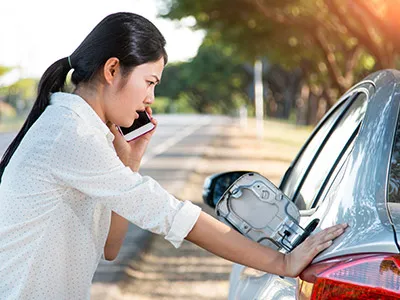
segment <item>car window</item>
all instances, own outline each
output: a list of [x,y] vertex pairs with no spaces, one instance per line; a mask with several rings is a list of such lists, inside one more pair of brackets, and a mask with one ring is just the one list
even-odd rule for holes
[[315,206],[314,200],[327,177],[331,171],[336,165],[338,160],[344,153],[348,147],[352,136],[356,131],[360,123],[364,117],[367,106],[367,102],[368,96],[364,93],[359,93],[354,100],[351,105],[344,114],[327,140],[311,168],[303,181],[300,189],[295,197],[295,202],[299,209],[310,209],[313,205]]
[[388,191],[388,201],[394,203],[400,203],[400,118],[397,125],[395,140],[394,141],[394,145],[392,153],[390,168],[389,178]]
[[318,193],[322,196],[317,195],[317,198],[321,198],[316,202],[310,205],[313,208],[322,203],[328,194],[335,193],[337,189],[342,182],[343,177],[349,161],[349,157],[354,147],[355,138],[358,132],[359,126],[349,142],[347,149],[345,149],[344,153],[338,161],[337,165],[335,166],[330,175],[329,178],[326,178],[326,184],[324,183],[322,188]]
[[290,172],[289,176],[286,179],[281,185],[282,190],[289,198],[293,199],[294,194],[302,179],[304,174],[317,152],[325,138],[340,114],[343,112],[345,105],[343,104],[348,101],[346,100],[336,107],[334,111],[327,117],[309,142],[303,150],[300,156]]

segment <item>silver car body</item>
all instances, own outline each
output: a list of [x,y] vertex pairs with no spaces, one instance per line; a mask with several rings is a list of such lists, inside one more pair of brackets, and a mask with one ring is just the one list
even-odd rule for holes
[[[304,148],[305,148],[318,130],[340,105],[345,106],[347,101],[356,93],[364,93],[367,97],[367,103],[364,118],[357,130],[351,143],[336,164],[334,169],[329,174],[323,186],[318,192],[318,201],[315,206],[307,210],[300,210],[300,225],[304,228],[314,219],[320,220],[315,232],[338,223],[348,223],[349,227],[343,235],[335,240],[332,246],[318,255],[312,263],[316,263],[326,259],[352,254],[369,253],[399,253],[399,246],[395,242],[400,239],[400,204],[387,203],[388,177],[392,150],[399,112],[400,80],[400,72],[392,70],[384,70],[371,75],[348,91],[328,113],[316,128]],[[229,299],[296,299],[296,290],[299,280],[292,278],[284,278],[274,275],[260,272],[235,264],[231,272],[230,283]],[[291,174],[302,151],[294,161],[282,181],[280,187],[283,191],[287,190],[287,179],[291,176],[303,176],[303,174]],[[387,211],[390,204],[391,214]]]

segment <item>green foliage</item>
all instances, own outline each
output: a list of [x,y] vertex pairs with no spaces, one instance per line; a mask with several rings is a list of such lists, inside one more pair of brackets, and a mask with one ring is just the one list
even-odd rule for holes
[[167,113],[169,109],[171,102],[170,98],[166,97],[156,97],[155,101],[154,102],[151,106],[152,110],[154,114],[160,114]]
[[8,87],[9,91],[9,93],[14,94],[18,94],[20,98],[24,99],[28,101],[33,101],[36,97],[38,80],[33,78],[24,78],[19,80],[10,86]]
[[0,96],[6,104],[10,105],[15,109],[18,114],[22,114],[28,110],[29,110],[35,100],[37,91],[38,80],[34,78],[23,78],[9,86],[5,86],[0,88]]
[[377,68],[393,67],[396,40],[400,48],[400,39],[394,28],[398,28],[398,17],[394,18],[394,11],[398,12],[398,0],[375,0],[371,3],[363,0],[210,0],[195,1],[189,0],[169,0],[162,16],[171,19],[179,19],[192,15],[197,21],[196,27],[206,29],[210,40],[226,45],[243,58],[252,61],[258,56],[267,57],[270,62],[279,64],[289,70],[300,65],[307,83],[325,88],[333,88],[343,93],[356,81]]
[[[303,27],[296,27],[289,24],[279,24],[265,16],[256,5],[250,5],[246,0],[209,0],[197,1],[195,6],[191,0],[170,0],[169,12],[162,16],[173,19],[180,19],[189,15],[194,16],[197,22],[197,28],[206,28],[213,42],[220,41],[224,44],[234,48],[235,52],[244,58],[251,61],[258,56],[267,56],[271,62],[276,63],[289,67],[297,66],[302,59],[312,59],[321,54],[318,50],[309,47],[312,42],[309,38]],[[305,19],[311,12],[300,5],[298,1],[293,0],[289,1],[281,1],[264,1],[271,12],[277,9],[285,11],[290,15],[296,15],[303,14]]]
[[177,99],[176,99],[171,103],[171,107],[169,111],[171,113],[197,113],[198,111],[194,109],[190,102],[190,100],[188,96],[183,93],[181,97]]
[[228,47],[223,47],[218,44],[214,44],[206,40],[200,48],[196,57],[188,62],[167,65],[164,71],[161,85],[156,90],[157,95],[174,99],[183,105],[181,101],[186,101],[195,111],[203,113],[229,113],[237,109],[238,106],[248,101],[245,90],[250,81],[250,79],[239,60],[234,58],[232,49]]
[[12,67],[0,66],[0,76],[3,76],[4,75],[13,69]]

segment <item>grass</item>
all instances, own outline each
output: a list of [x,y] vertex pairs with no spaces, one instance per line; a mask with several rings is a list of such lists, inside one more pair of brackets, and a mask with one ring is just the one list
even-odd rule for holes
[[[262,153],[265,155],[275,157],[281,157],[282,159],[291,161],[306,141],[311,134],[314,127],[312,126],[300,126],[290,123],[284,122],[280,120],[269,119],[264,121],[264,130],[261,138],[249,140],[249,143],[244,143],[243,148],[248,148],[250,152],[258,149],[258,153]],[[246,127],[241,130],[242,134],[249,136],[257,135],[257,125],[255,119],[249,119]],[[249,146],[250,140],[255,144],[251,150]]]
[[293,144],[295,146],[301,146],[306,140],[310,135],[314,127],[310,126],[300,126],[278,120],[271,119],[264,121],[264,139],[268,140],[272,142],[289,144]]

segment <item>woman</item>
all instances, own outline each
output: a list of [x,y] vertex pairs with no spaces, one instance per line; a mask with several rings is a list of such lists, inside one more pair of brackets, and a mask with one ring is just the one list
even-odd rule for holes
[[[151,115],[150,105],[154,102],[154,86],[159,83],[167,57],[164,38],[154,25],[143,17],[130,13],[115,13],[102,20],[71,55],[56,62],[47,69],[40,81],[37,99],[23,127],[4,155],[0,165],[0,299],[88,299],[92,277],[102,256],[109,261],[116,257],[123,241],[129,222],[162,235],[178,248],[184,238],[224,258],[261,270],[285,276],[297,276],[310,262],[316,254],[330,245],[333,239],[342,233],[345,226],[337,225],[310,237],[290,254],[285,255],[251,241],[203,212],[189,201],[178,201],[151,178],[142,176],[137,172],[152,132],[128,143],[116,129],[116,125],[128,127],[138,115],[135,111],[146,110]],[[69,69],[73,69],[72,80],[76,87],[72,94],[61,92]]]

